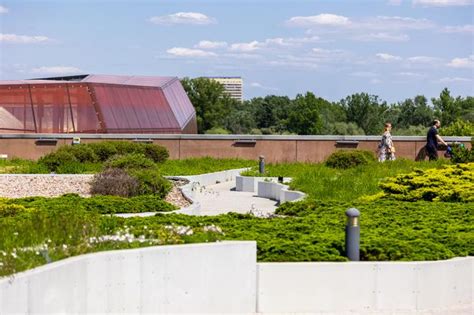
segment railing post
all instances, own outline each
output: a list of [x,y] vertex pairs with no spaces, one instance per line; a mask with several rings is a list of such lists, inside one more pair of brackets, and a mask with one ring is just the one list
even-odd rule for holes
[[349,208],[345,213],[347,217],[347,222],[345,232],[345,242],[346,256],[352,261],[360,261],[360,233],[359,218],[360,214],[359,210],[353,208]]
[[265,160],[264,156],[259,156],[259,173],[262,174],[265,172]]

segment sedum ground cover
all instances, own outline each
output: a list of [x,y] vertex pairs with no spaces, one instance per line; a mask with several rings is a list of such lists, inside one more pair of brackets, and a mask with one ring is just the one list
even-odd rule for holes
[[[435,163],[420,163],[404,160],[385,163],[370,163],[344,169],[335,169],[322,164],[290,164],[268,165],[266,176],[294,177],[291,187],[306,192],[309,196],[306,201],[284,204],[277,211],[277,216],[270,218],[259,218],[251,215],[229,214],[212,217],[196,217],[172,214],[161,214],[145,218],[119,218],[109,214],[121,212],[166,211],[173,210],[157,196],[138,196],[130,198],[99,196],[87,199],[72,195],[55,198],[0,199],[0,277],[67,257],[97,251],[157,245],[208,242],[223,240],[257,240],[259,261],[344,261],[344,243],[345,209],[356,206],[361,212],[361,260],[434,260],[474,254],[474,206],[471,188],[473,169],[471,164],[452,166],[442,161]],[[180,175],[181,171],[192,174],[249,166],[253,161],[221,160],[206,158],[183,161],[167,161],[159,165],[161,174]],[[444,191],[436,196],[416,192],[427,187],[435,192]],[[439,196],[459,196],[455,198],[436,198]]]

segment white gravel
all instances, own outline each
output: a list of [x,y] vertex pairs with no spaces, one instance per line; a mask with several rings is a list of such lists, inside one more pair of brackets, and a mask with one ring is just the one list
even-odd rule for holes
[[90,196],[90,183],[94,175],[40,174],[0,174],[0,197],[15,198],[19,198],[33,196],[42,196],[51,197],[60,196],[67,193],[75,193],[86,198]]

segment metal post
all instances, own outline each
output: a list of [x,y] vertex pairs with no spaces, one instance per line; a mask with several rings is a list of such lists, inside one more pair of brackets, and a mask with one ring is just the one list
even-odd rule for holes
[[345,231],[345,240],[346,256],[352,261],[360,261],[360,250],[359,252],[360,244],[360,233],[359,218],[360,214],[359,210],[353,208],[349,208],[345,213],[347,217],[347,223]]
[[262,174],[265,172],[265,160],[264,156],[259,156],[259,173]]

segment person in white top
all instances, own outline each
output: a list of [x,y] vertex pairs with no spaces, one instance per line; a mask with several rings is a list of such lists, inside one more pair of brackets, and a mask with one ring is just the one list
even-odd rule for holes
[[395,148],[393,144],[391,133],[390,134],[392,126],[390,122],[386,122],[384,126],[384,132],[380,143],[378,147],[378,160],[379,162],[383,162],[386,160],[390,160],[392,161],[396,159],[395,154]]

